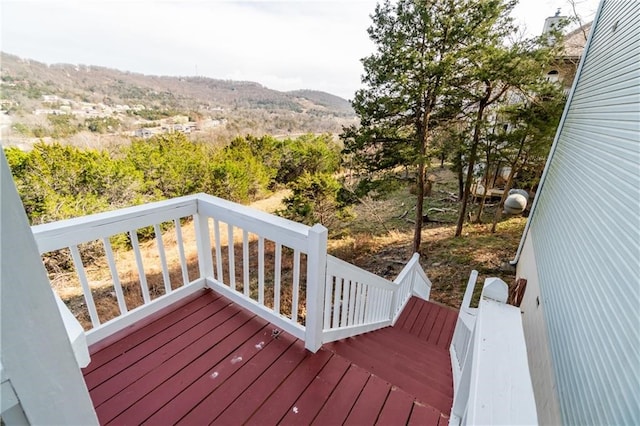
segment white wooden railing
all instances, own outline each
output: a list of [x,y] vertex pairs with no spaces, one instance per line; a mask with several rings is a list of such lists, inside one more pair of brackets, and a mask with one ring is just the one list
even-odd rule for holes
[[[147,283],[147,277],[138,239],[138,229],[152,226],[154,230],[159,262],[162,270],[164,296],[169,296],[177,290],[190,284],[195,284],[190,290],[198,286],[202,287],[203,280],[189,278],[182,237],[181,220],[197,217],[197,196],[190,196],[176,199],[56,222],[32,227],[32,231],[41,254],[66,249],[70,251],[78,281],[82,287],[84,299],[92,327],[86,334],[89,345],[136,321],[150,312],[141,310],[142,306],[136,307],[127,306],[121,280],[111,242],[113,237],[123,234],[127,235],[133,249],[137,266],[138,278],[144,306],[150,304],[153,298]],[[93,295],[85,265],[81,254],[80,245],[91,242],[100,242],[104,251],[104,256],[110,272],[113,289],[121,316],[106,322],[101,321]],[[171,281],[165,246],[162,237],[161,223],[172,222],[176,233],[176,243],[179,253],[182,283]],[[185,295],[186,291],[178,291],[175,296],[163,298],[161,303],[154,304],[154,309],[158,310]],[[127,316],[127,321],[122,321],[123,316]]]
[[409,300],[411,296],[416,296],[425,300],[429,300],[432,283],[420,265],[418,253],[415,253],[394,281],[394,283],[398,288],[394,296],[394,301],[392,305],[392,324],[395,324],[406,304]]
[[371,331],[394,324],[412,295],[428,300],[431,287],[431,283],[420,266],[418,253],[414,255],[393,282],[385,279],[332,256],[327,256],[327,268],[324,303],[324,313],[323,342],[325,343]]
[[[205,287],[210,287],[304,341],[309,350],[315,351],[324,343],[393,324],[412,294],[428,300],[431,283],[420,266],[418,255],[414,255],[395,281],[391,282],[326,254],[327,229],[319,225],[310,227],[205,194],[199,194],[125,209],[31,227],[41,254],[69,249],[92,326],[86,333],[87,344],[93,344],[180,299]],[[82,254],[81,245],[91,242],[102,244],[103,260],[110,272],[112,293],[116,299],[120,315],[104,322],[94,300],[91,282]],[[121,271],[111,241],[123,233],[130,242],[137,270],[137,283],[142,298],[140,306],[132,306],[125,293],[133,290],[122,285],[122,277],[133,275],[128,271]],[[153,227],[157,252],[156,262],[160,265],[163,286],[151,288],[147,280],[150,265],[146,265],[138,235],[139,229]],[[175,243],[167,244],[166,224],[173,228]],[[194,238],[185,238],[187,227],[193,227]],[[188,267],[197,261],[197,272]]]
[[[327,229],[319,225],[310,227],[208,195],[200,195],[198,201],[198,253],[201,273],[209,286],[284,330],[305,341],[307,348],[314,351],[321,346],[321,307],[316,300],[322,300],[326,254]],[[287,306],[282,304],[284,287],[290,291],[286,296]],[[236,270],[237,257],[241,257],[242,270]],[[221,242],[226,235],[227,243]],[[213,232],[213,242],[210,237]]]
[[477,309],[470,306],[477,278],[477,272],[473,270],[466,289],[450,348],[450,352],[454,383],[454,398],[449,423],[451,425],[483,424],[506,425],[522,425],[537,424],[536,408],[529,370],[520,310],[513,306],[506,304],[508,292],[507,284],[497,278],[486,278]]
[[467,357],[473,330],[477,314],[477,308],[471,308],[470,306],[479,273],[474,269],[470,275],[459,311],[459,313],[450,348],[450,352],[452,367],[454,389],[454,393],[458,385],[463,366]]
[[327,260],[327,268],[324,303],[324,321],[323,338],[324,342],[330,342],[390,325],[392,320],[390,314],[396,287],[389,281],[376,275],[358,268],[330,255]]

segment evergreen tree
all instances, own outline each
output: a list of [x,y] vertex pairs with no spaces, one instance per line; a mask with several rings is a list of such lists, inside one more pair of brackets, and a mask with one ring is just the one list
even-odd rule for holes
[[414,166],[417,170],[416,217],[412,250],[419,251],[421,243],[425,176],[430,150],[431,132],[439,111],[451,111],[451,103],[460,104],[459,87],[467,82],[466,76],[478,65],[468,59],[495,37],[495,28],[508,25],[507,15],[514,3],[501,0],[400,0],[392,3],[388,0],[377,6],[372,17],[373,23],[367,32],[376,46],[376,52],[362,60],[365,71],[362,80],[365,87],[357,91],[352,104],[361,121],[360,126],[346,129],[342,136],[345,143],[345,151],[352,154],[363,169],[369,171],[392,170],[399,166]]
[[472,136],[468,153],[467,174],[463,191],[455,235],[460,237],[466,216],[466,209],[470,194],[479,146],[491,139],[491,130],[495,127],[500,103],[508,105],[520,103],[529,98],[540,88],[544,80],[543,70],[559,52],[561,36],[557,32],[536,38],[517,41],[508,40],[508,36],[516,33],[505,13],[510,10],[510,6],[503,8],[502,15],[485,35],[483,43],[467,54],[467,59],[473,65],[467,68],[456,91],[456,96],[461,96],[470,102],[472,119],[470,122]]
[[[532,165],[537,170],[542,170],[552,144],[566,100],[560,84],[542,82],[526,99],[521,102],[507,106],[502,112],[513,128],[505,137],[504,144],[499,151],[500,159],[510,165],[510,170],[501,200],[494,216],[491,232],[495,232],[497,224],[501,217],[504,204],[509,191],[513,187],[514,177],[524,168]],[[530,186],[534,185],[539,177],[537,172],[535,182],[531,182]]]

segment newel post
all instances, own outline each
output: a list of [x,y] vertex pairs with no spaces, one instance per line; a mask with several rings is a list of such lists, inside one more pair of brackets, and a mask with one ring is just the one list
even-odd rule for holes
[[500,279],[495,277],[491,277],[486,279],[483,287],[482,293],[482,297],[490,299],[503,304],[507,302],[508,296],[508,287],[506,283]]
[[320,224],[316,224],[309,230],[308,239],[309,246],[307,260],[306,308],[307,312],[305,328],[305,348],[314,353],[321,347],[322,343],[323,320],[324,290],[326,273],[327,251],[327,236],[328,232],[326,228]]
[[[212,278],[214,277],[213,265],[211,251],[211,245],[208,218],[206,215],[198,211],[199,212],[193,215],[196,233],[196,240],[198,256],[199,272],[201,279]],[[198,209],[200,209],[200,200],[198,200]]]

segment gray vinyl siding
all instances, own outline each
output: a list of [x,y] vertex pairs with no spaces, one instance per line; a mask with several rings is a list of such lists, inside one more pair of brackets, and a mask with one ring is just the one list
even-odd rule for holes
[[565,424],[640,424],[640,1],[635,0],[604,1],[564,120],[562,124],[531,221],[531,233],[557,386],[561,414]]

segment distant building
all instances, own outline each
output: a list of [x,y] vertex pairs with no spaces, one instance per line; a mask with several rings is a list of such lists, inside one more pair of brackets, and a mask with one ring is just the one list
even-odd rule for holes
[[146,128],[141,128],[143,129],[139,129],[135,130],[134,135],[134,136],[146,139],[151,137],[155,134],[152,131]]
[[[557,57],[555,62],[546,70],[547,80],[555,82],[560,82],[563,86],[567,94],[574,80],[579,62],[584,50],[592,25],[591,21],[572,31],[564,36],[563,45],[563,51],[561,56]],[[546,18],[543,30],[543,34],[550,31],[563,20],[568,18],[564,16],[560,16],[559,11],[553,16]]]

